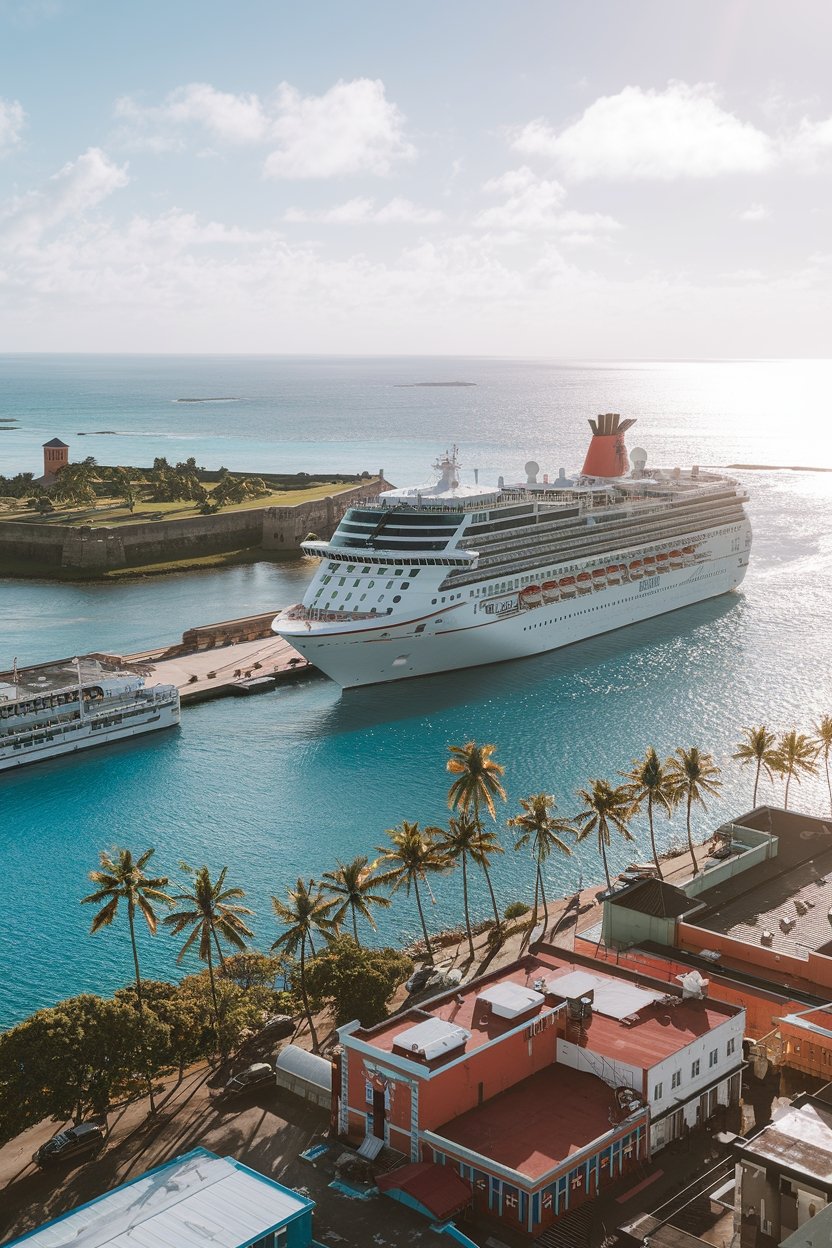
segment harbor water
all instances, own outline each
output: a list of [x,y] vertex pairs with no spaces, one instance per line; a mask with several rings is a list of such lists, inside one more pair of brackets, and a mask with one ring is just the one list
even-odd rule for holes
[[[803,471],[737,471],[749,491],[754,540],[750,569],[741,592],[537,658],[342,694],[325,679],[309,679],[253,701],[229,699],[186,710],[180,730],[5,775],[0,783],[0,1026],[73,992],[112,990],[130,976],[129,946],[119,925],[91,938],[89,909],[78,904],[102,847],[155,845],[157,868],[175,877],[179,861],[229,868],[229,880],[245,887],[260,947],[276,937],[268,896],[382,844],[385,830],[405,818],[432,825],[446,820],[447,746],[474,737],[496,743],[510,801],[501,815],[506,853],[494,871],[500,904],[532,894],[531,862],[512,851],[503,820],[530,791],[552,791],[565,815],[575,810],[575,790],[593,775],[612,778],[651,742],[661,752],[696,743],[725,767],[723,794],[695,817],[699,834],[749,806],[753,778],[729,759],[741,726],[766,720],[774,729],[804,728],[832,709],[832,524],[832,473],[805,470],[832,467],[832,442],[824,415],[832,365],[817,362],[581,364],[453,359],[346,360],[0,357],[1,428],[0,473],[38,469],[41,443],[56,435],[69,443],[73,460],[92,453],[101,463],[148,464],[157,455],[255,471],[376,471],[400,485],[426,479],[436,453],[456,440],[465,474],[478,467],[481,480],[519,480],[529,458],[551,473],[580,466],[588,435],[587,418],[608,409],[639,419],[628,439],[660,463],[799,465]],[[300,598],[312,567],[302,560],[111,583],[0,582],[0,667],[95,649],[131,650],[175,640],[186,627],[281,605]],[[548,868],[549,890],[557,895],[601,877],[595,847],[586,842]],[[413,905],[403,896],[380,918],[378,939],[399,942],[417,933]],[[145,975],[178,975],[173,940],[140,935]],[[428,919],[436,929],[461,916],[459,880],[440,879]],[[792,804],[817,813],[830,811],[821,777],[792,787]],[[634,845],[615,844],[610,859],[618,867],[645,856],[646,830],[639,820]],[[683,818],[656,823],[661,845],[683,842]],[[485,918],[488,895],[473,879],[474,913]],[[467,381],[471,387],[427,386],[435,381]],[[762,800],[783,795],[765,783]]]

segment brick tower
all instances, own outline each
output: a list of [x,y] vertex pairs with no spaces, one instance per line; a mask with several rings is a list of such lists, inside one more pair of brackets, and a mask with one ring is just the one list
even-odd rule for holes
[[55,480],[58,472],[68,463],[69,446],[58,438],[54,438],[43,445],[44,462],[43,479],[47,484]]

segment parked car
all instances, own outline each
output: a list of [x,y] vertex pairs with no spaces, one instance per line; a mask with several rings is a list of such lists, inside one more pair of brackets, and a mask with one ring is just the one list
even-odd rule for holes
[[282,1039],[293,1035],[295,1028],[295,1023],[293,1018],[289,1015],[283,1014],[278,1014],[268,1019],[260,1030],[259,1035],[271,1039]]
[[273,1067],[267,1062],[256,1062],[245,1068],[230,1079],[219,1094],[223,1098],[231,1096],[268,1083],[276,1083],[276,1077]]
[[410,995],[420,991],[425,987],[430,979],[435,973],[435,969],[432,965],[416,969],[406,983],[405,987]]
[[106,1133],[104,1127],[95,1122],[83,1122],[57,1133],[37,1149],[32,1158],[33,1162],[41,1168],[77,1157],[95,1155],[103,1149],[106,1141]]

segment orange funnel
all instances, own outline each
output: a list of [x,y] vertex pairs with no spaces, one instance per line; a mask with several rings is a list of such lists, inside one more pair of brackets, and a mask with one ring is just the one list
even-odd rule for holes
[[607,413],[589,420],[593,435],[583,466],[582,473],[588,476],[611,478],[622,476],[629,470],[629,462],[623,434],[635,423],[635,418],[622,420],[617,413]]

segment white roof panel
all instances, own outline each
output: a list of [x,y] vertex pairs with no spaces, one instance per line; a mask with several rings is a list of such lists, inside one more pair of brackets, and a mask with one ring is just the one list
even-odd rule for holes
[[546,1000],[543,994],[513,982],[497,983],[478,994],[478,1000],[486,1001],[491,1007],[493,1013],[507,1019],[513,1019],[534,1009]]
[[395,1038],[394,1046],[399,1049],[412,1052],[429,1060],[464,1046],[471,1034],[468,1030],[440,1018],[432,1017],[402,1032]]
[[603,1015],[619,1020],[635,1013],[663,997],[661,992],[640,988],[632,982],[594,975],[581,971],[574,971],[563,975],[554,977],[548,981],[547,987],[550,992],[569,998],[581,998],[593,992],[593,1009]]
[[32,1248],[166,1248],[237,1248],[281,1225],[311,1205],[306,1199],[228,1158],[220,1158],[200,1148],[123,1186],[13,1242]]

